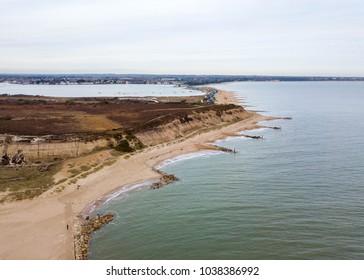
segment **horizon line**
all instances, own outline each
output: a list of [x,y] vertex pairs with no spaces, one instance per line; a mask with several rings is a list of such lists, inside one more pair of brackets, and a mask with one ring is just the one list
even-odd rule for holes
[[357,76],[353,75],[349,76],[333,75],[276,75],[266,74],[262,75],[256,74],[175,74],[171,73],[167,74],[167,73],[162,74],[148,73],[129,73],[125,74],[121,73],[0,73],[0,76],[5,75],[11,75],[18,76],[25,75],[29,76],[33,75],[56,76],[65,76],[70,75],[74,76],[83,75],[104,75],[127,76],[166,76],[223,76],[232,77],[236,76],[241,77],[305,77],[326,78],[364,78],[364,76]]

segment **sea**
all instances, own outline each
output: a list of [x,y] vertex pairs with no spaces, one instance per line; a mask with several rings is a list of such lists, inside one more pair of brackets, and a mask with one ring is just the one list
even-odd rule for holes
[[150,182],[131,187],[126,191],[121,191],[93,212],[94,215],[110,211],[116,213],[116,219],[93,234],[89,255],[89,259],[121,259],[142,260],[163,259],[185,260],[212,259],[217,260],[230,259],[279,260],[364,259],[364,82],[240,82],[215,85],[217,88],[235,92],[241,103],[251,109],[260,111],[263,115],[293,118],[289,120],[279,120],[261,123],[270,126],[280,126],[281,130],[265,128],[246,132],[247,134],[263,136],[262,140],[239,137],[230,137],[217,141],[218,145],[237,150],[236,154],[206,151],[180,156],[162,163],[158,166],[162,171],[175,174],[180,180],[157,190],[150,189]]
[[0,83],[0,95],[6,94],[11,95],[17,95],[21,94],[26,95],[35,95],[53,97],[121,97],[136,96],[140,97],[151,96],[163,97],[168,96],[191,96],[202,95],[201,91],[189,89],[185,87],[180,87],[175,85],[153,84],[120,84],[80,85],[76,84],[64,85],[50,85],[22,84]]

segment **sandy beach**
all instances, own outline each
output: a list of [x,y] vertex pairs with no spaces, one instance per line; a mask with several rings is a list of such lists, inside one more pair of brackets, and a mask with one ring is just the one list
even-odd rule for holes
[[233,92],[218,90],[218,92],[215,97],[216,97],[216,103],[219,104],[239,104],[239,101],[235,94]]
[[[1,229],[0,250],[0,259],[74,259],[74,235],[79,215],[91,204],[95,203],[103,197],[125,186],[149,180],[157,180],[161,175],[153,171],[153,167],[165,160],[182,154],[195,152],[203,148],[203,144],[212,142],[233,134],[234,132],[258,128],[258,122],[276,119],[255,114],[250,118],[227,126],[219,127],[202,134],[190,135],[189,137],[145,149],[127,159],[119,157],[116,163],[86,177],[76,183],[82,186],[78,189],[74,186],[68,186],[63,192],[55,194],[46,193],[35,199],[17,202],[7,203],[0,205],[0,225]],[[233,93],[219,92],[217,102],[237,103]]]

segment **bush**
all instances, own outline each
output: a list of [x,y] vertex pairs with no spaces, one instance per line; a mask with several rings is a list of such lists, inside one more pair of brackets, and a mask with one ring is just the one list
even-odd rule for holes
[[101,100],[99,103],[99,104],[104,105],[106,105],[110,103],[106,100]]
[[79,168],[82,169],[80,170],[84,172],[90,170],[91,168],[91,167],[87,165],[83,165]]
[[122,152],[129,153],[129,152],[133,152],[135,150],[128,144],[130,143],[126,140],[125,139],[121,140],[115,147],[115,150]]
[[135,136],[131,134],[126,134],[125,139],[128,139],[126,140],[131,141],[135,139]]
[[68,105],[75,105],[75,101],[73,100],[67,100],[65,103]]
[[6,136],[5,138],[5,142],[6,144],[10,144],[12,142],[13,138],[12,136]]

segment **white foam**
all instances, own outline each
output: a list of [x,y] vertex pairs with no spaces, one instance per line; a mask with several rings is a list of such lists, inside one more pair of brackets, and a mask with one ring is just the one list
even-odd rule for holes
[[264,131],[268,129],[268,128],[263,127],[261,128],[260,128],[249,130],[240,131],[235,134],[240,135],[248,134],[247,135],[253,134],[255,133]]
[[144,181],[139,183],[131,184],[124,186],[118,190],[108,195],[106,195],[96,200],[88,206],[86,207],[84,212],[88,215],[88,214],[92,212],[96,209],[112,200],[118,200],[123,199],[129,196],[130,192],[144,189],[148,187],[153,183],[157,181],[155,180],[151,180],[147,181]]
[[220,143],[223,143],[231,141],[238,139],[240,140],[238,141],[244,141],[248,139],[242,135],[238,133],[237,134],[236,136],[229,136],[225,138],[218,140],[215,141],[215,144],[219,146],[221,146]]
[[182,161],[191,159],[195,158],[204,157],[208,157],[224,153],[222,151],[202,150],[202,151],[191,153],[186,154],[182,155],[169,159],[166,160],[160,163],[156,166],[156,169],[160,169],[168,165],[169,165],[181,162]]
[[135,190],[144,189],[154,183],[154,181],[150,180],[151,181],[146,181],[135,184],[132,184],[124,186],[124,187],[117,191],[106,196],[104,197],[106,198],[104,203],[106,203],[111,200],[116,200],[128,197],[130,192]]

